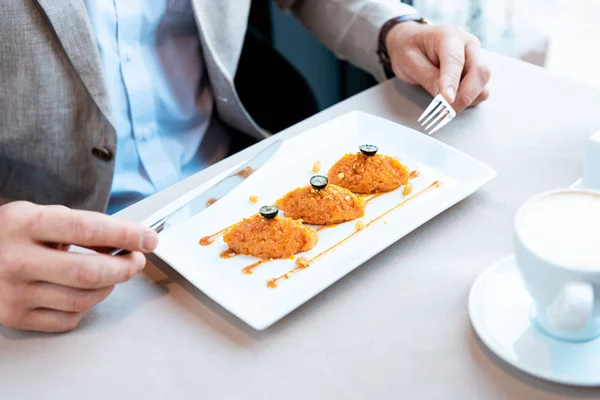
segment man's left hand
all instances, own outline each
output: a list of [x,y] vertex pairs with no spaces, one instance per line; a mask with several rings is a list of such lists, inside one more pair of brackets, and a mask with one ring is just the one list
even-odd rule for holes
[[405,22],[397,25],[388,33],[386,44],[394,72],[398,78],[407,83],[420,85],[428,91],[432,96],[442,93],[458,113],[468,107],[475,106],[489,98],[489,90],[487,86],[491,73],[489,67],[483,59],[479,39],[457,27],[439,26],[422,24],[415,22]]

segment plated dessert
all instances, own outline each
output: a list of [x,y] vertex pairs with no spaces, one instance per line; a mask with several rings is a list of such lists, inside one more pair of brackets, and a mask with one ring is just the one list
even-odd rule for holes
[[361,194],[374,194],[382,192],[387,192],[395,190],[404,185],[408,185],[409,175],[409,170],[396,159],[389,156],[377,154],[378,148],[373,145],[361,145],[360,152],[345,155],[333,165],[328,174],[329,182],[333,184],[347,189],[354,193]]
[[[241,169],[247,164],[257,169],[245,182],[239,177],[230,180],[232,189],[217,190],[202,200],[212,196],[221,198],[212,207],[162,232],[156,256],[172,267],[206,296],[224,308],[218,314],[231,313],[256,330],[263,330],[348,275],[353,279],[365,276],[355,270],[368,267],[375,274],[381,273],[377,266],[387,253],[365,264],[370,259],[475,192],[492,179],[495,174],[489,167],[438,140],[393,122],[356,111],[322,124],[283,142],[282,146],[269,158],[260,151],[245,164],[224,171],[187,194],[186,198]],[[258,214],[262,205],[277,205],[277,201],[296,189],[305,187],[314,175],[329,177],[330,169],[346,154],[359,152],[359,146],[366,143],[378,146],[377,154],[391,156],[410,169],[408,184],[389,192],[366,194],[353,193],[366,202],[364,216],[338,225],[312,225],[302,220],[303,227],[316,231],[319,240],[312,249],[287,258],[270,260],[231,252],[223,239],[224,232],[233,225]],[[409,242],[388,251],[410,251]],[[277,218],[291,218],[281,208]],[[410,195],[402,195],[406,186],[413,186]],[[174,202],[163,210],[167,212],[179,204]],[[329,180],[327,184],[342,187]],[[254,195],[257,203],[248,200]],[[200,238],[205,245],[197,245]]]
[[288,258],[298,253],[307,251],[313,248],[318,240],[318,234],[300,221],[291,218],[278,216],[279,209],[275,206],[263,206],[257,214],[232,226],[225,231],[223,239],[232,252],[251,256],[262,259],[279,259]]
[[328,177],[317,175],[310,178],[310,185],[296,189],[288,193],[276,202],[276,205],[284,212],[286,216],[294,219],[301,220],[305,223],[316,225],[334,225],[353,220],[364,216],[366,204],[363,199],[347,189],[328,183]]
[[[296,273],[309,267],[312,262],[340,245],[394,209],[400,207],[409,199],[405,198],[402,202],[366,223],[362,220],[368,203],[382,194],[396,190],[404,186],[403,195],[407,196],[412,188],[409,180],[418,176],[418,171],[411,172],[394,157],[378,154],[378,148],[373,145],[361,145],[358,153],[346,154],[333,165],[326,176],[316,175],[311,177],[308,185],[294,189],[277,200],[275,204],[261,207],[259,212],[213,235],[201,239],[200,244],[209,246],[219,234],[223,234],[223,241],[228,245],[228,250],[220,254],[222,258],[229,258],[240,254],[254,257],[259,260],[241,270],[245,274],[251,274],[254,269],[266,262],[275,259],[294,259],[294,256],[309,251],[315,247],[319,239],[319,230],[356,220],[354,232],[327,249],[309,259],[299,256],[295,261],[296,267],[285,274],[267,281],[267,287],[275,288],[280,281],[288,279]],[[256,196],[251,196],[251,204],[259,200]],[[317,168],[313,167],[313,171],[320,169],[320,161]],[[366,200],[364,195],[372,195]]]

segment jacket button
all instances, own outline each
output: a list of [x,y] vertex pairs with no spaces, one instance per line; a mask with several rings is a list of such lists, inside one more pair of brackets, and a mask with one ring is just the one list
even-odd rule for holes
[[110,150],[105,147],[94,147],[91,152],[98,159],[102,161],[109,162],[113,160],[113,154]]

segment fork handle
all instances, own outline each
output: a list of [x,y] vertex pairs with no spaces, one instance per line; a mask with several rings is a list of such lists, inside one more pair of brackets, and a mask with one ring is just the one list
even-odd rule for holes
[[115,256],[120,256],[127,255],[131,253],[129,250],[127,250],[120,248],[116,248],[118,249],[114,249],[108,253],[110,254],[108,255]]
[[[164,229],[164,226],[168,218],[168,216],[163,218],[162,218],[151,225],[150,224],[150,229],[152,229],[159,233]],[[131,251],[121,248],[114,248],[109,251],[108,254],[112,256],[121,256],[126,255],[131,253]]]

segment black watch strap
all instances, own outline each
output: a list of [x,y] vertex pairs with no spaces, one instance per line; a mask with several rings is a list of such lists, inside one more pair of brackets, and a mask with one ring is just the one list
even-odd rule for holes
[[394,74],[392,69],[391,62],[386,46],[386,39],[392,28],[401,23],[412,21],[430,25],[429,21],[418,14],[410,14],[392,18],[387,21],[382,27],[380,31],[379,37],[377,54],[381,63],[387,78],[392,78]]

